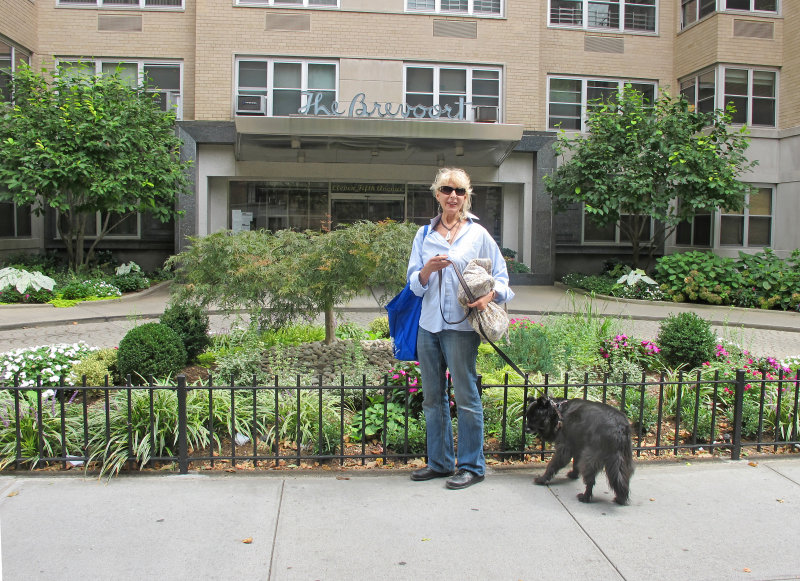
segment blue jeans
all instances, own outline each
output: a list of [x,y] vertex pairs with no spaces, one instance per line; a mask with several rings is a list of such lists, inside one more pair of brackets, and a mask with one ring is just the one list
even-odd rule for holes
[[423,394],[423,410],[426,418],[428,467],[439,472],[449,472],[455,469],[454,443],[447,389],[446,369],[449,369],[452,378],[458,418],[458,468],[468,470],[480,476],[485,474],[485,460],[483,450],[483,406],[477,387],[476,357],[481,338],[474,331],[462,331],[444,330],[435,334],[419,328],[417,343]]

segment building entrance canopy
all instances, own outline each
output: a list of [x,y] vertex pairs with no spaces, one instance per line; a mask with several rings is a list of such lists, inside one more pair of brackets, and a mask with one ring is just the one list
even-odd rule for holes
[[337,118],[298,116],[283,117],[240,116],[235,119],[236,135],[235,152],[237,161],[328,163],[367,163],[417,165],[500,166],[522,138],[523,126],[509,124],[420,120]]

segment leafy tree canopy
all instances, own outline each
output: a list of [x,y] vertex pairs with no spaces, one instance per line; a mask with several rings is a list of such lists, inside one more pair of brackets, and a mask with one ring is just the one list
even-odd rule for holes
[[[13,103],[0,103],[0,199],[31,205],[34,212],[40,214],[50,207],[58,213],[57,230],[67,249],[70,267],[84,267],[91,259],[97,244],[126,218],[138,212],[146,212],[165,222],[176,214],[175,203],[177,195],[189,192],[187,164],[179,161],[180,140],[175,136],[175,113],[160,111],[153,94],[145,91],[145,87],[132,87],[118,75],[87,75],[68,69],[54,71],[49,79],[46,72],[37,73],[22,64],[12,78]],[[97,211],[102,215],[101,226],[85,252],[86,225],[95,219]]]
[[[717,208],[737,209],[742,207],[752,187],[738,180],[741,174],[757,164],[746,159],[745,152],[749,144],[745,126],[735,132],[728,127],[731,111],[697,112],[683,97],[671,98],[665,91],[654,104],[645,102],[640,92],[628,84],[615,100],[594,103],[588,118],[588,134],[571,137],[562,131],[555,145],[556,153],[567,158],[553,175],[544,177],[547,190],[553,197],[558,211],[574,203],[583,203],[587,216],[600,227],[617,224],[624,238],[631,241],[635,268],[639,263],[642,243],[648,246],[650,259],[653,252],[679,223],[692,218],[696,213]],[[648,241],[650,219],[656,220],[656,232]]]

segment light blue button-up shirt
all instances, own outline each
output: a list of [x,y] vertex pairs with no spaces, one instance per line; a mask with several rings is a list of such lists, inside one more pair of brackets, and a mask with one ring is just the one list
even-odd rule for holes
[[[428,260],[434,256],[444,254],[463,271],[472,258],[489,258],[492,262],[492,275],[495,280],[494,290],[498,293],[494,301],[500,304],[507,302],[515,295],[508,285],[509,279],[505,261],[497,244],[485,228],[476,222],[477,217],[468,213],[466,223],[462,225],[459,235],[452,245],[434,229],[442,215],[432,218],[427,236],[423,239],[424,227],[418,230],[413,243],[407,274],[411,290],[418,296],[423,297],[420,321],[420,326],[430,332],[434,333],[447,329],[471,332],[472,328],[467,320],[454,324],[447,323],[442,316],[442,312],[448,321],[460,321],[466,312],[457,299],[457,291],[460,284],[457,275],[451,266],[430,275],[427,285],[423,286],[419,279],[420,271]],[[442,297],[439,291],[439,279],[442,275]]]

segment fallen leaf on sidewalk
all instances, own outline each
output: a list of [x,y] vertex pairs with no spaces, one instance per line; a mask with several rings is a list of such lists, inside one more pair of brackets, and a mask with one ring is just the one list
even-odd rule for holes
[[775,500],[779,503],[784,503],[784,500],[782,499],[777,499]]
[[6,496],[9,497],[13,497],[18,495],[19,493],[19,491],[13,491]]
[[432,540],[429,538],[422,538],[421,540],[424,542]]
[[337,476],[336,479],[339,480],[350,480],[350,478],[349,477],[341,476]]
[[754,461],[750,461],[752,462],[748,462],[748,465],[752,467],[757,467],[758,465],[758,463]]
[[655,498],[650,498],[649,500],[652,502],[656,501],[655,500]]
[[242,543],[246,544],[250,544],[253,542],[253,538],[251,537],[249,537],[242,540]]
[[743,572],[750,573],[751,571],[751,569],[749,568],[745,568],[744,567]]

